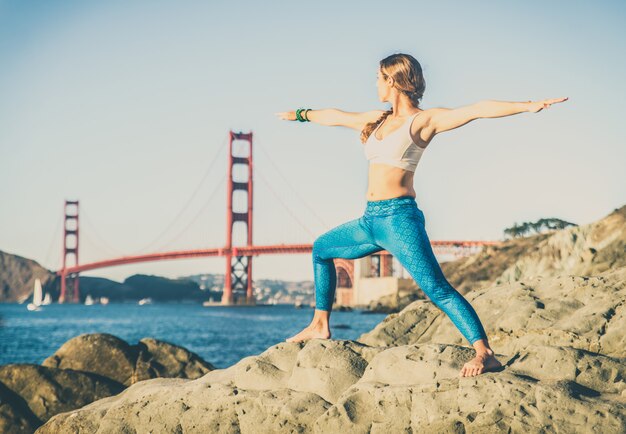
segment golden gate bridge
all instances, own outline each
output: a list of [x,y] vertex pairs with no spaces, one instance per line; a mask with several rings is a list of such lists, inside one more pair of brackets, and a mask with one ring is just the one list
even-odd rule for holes
[[[79,263],[79,201],[66,200],[63,214],[63,235],[62,266],[56,273],[60,278],[61,285],[59,303],[70,302],[79,303],[79,273],[86,271],[126,264],[180,259],[217,256],[225,258],[225,276],[221,305],[233,305],[238,304],[255,305],[252,283],[252,257],[261,255],[278,254],[299,254],[312,252],[312,244],[253,245],[253,133],[234,132],[230,130],[228,135],[229,143],[226,216],[226,244],[220,247],[186,250],[177,250],[117,257],[86,263]],[[435,253],[465,256],[473,253],[481,246],[499,244],[499,241],[448,240],[444,241],[430,240]],[[338,275],[341,274],[341,281],[344,286],[351,287],[353,268],[350,260],[338,258],[335,262]],[[246,230],[246,244],[242,246],[232,246],[233,230],[235,222],[244,222]],[[243,212],[233,211],[233,194],[238,190],[245,192],[247,199],[247,209]],[[386,250],[374,253],[380,256],[383,267],[383,275],[391,275],[391,255]],[[236,164],[247,168],[247,181],[237,181],[233,179],[233,168]],[[234,145],[236,141],[246,143],[248,151],[247,155],[234,155]],[[73,259],[74,265],[68,265],[68,257]]]

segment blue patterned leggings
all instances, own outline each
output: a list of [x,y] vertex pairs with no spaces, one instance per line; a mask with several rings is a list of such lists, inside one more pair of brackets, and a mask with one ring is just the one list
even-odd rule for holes
[[471,344],[480,339],[486,339],[486,334],[476,312],[470,304],[446,279],[433,252],[425,227],[425,217],[412,196],[402,196],[394,198],[367,202],[364,214],[360,217],[342,224],[321,235],[314,241],[312,255],[316,293],[316,310],[331,311],[336,289],[336,269],[332,258],[356,259],[384,250],[393,255],[408,272],[434,304],[446,313],[461,333]]

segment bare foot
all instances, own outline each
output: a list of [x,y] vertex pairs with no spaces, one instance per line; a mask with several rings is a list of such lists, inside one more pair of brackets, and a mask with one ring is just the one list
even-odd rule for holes
[[475,358],[465,363],[460,372],[460,377],[465,377],[476,376],[480,374],[500,368],[503,365],[496,359],[492,350],[488,349],[486,352],[477,354]]
[[286,339],[286,342],[297,342],[304,341],[315,338],[330,339],[331,335],[330,331],[327,326],[321,326],[309,325],[297,334],[291,337]]

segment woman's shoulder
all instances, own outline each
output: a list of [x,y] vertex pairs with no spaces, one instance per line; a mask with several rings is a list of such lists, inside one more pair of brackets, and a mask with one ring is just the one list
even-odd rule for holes
[[370,111],[362,112],[362,117],[369,122],[373,122],[378,120],[386,111],[387,110],[372,110]]
[[430,123],[429,121],[433,114],[440,110],[437,108],[430,108],[428,109],[423,109],[413,115],[414,117],[409,126],[409,133],[414,143],[423,149],[428,146],[432,139],[432,135],[430,131]]

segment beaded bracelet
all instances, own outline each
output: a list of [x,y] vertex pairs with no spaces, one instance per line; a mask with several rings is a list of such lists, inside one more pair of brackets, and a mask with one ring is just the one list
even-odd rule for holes
[[[308,118],[308,111],[312,110],[310,109],[308,109],[300,108],[296,110],[296,117],[298,121],[303,122],[310,122],[310,120]],[[304,118],[301,113],[304,111]]]

